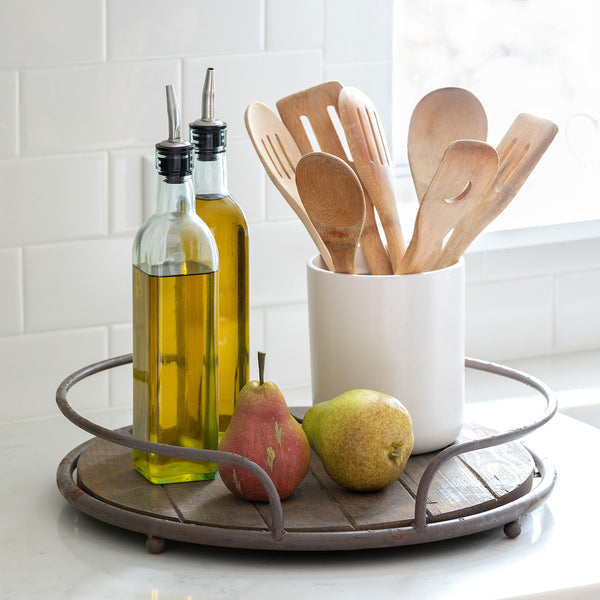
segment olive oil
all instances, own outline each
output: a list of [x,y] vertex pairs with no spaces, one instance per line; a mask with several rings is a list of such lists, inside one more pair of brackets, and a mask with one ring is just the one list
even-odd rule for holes
[[248,381],[249,345],[248,251],[248,228],[242,209],[228,193],[226,163],[226,122],[214,119],[214,75],[212,69],[208,69],[203,90],[202,117],[190,124],[190,137],[195,147],[195,161],[193,177],[196,201],[196,212],[208,226],[215,238],[219,254],[218,331],[218,381],[219,431],[222,435],[228,427],[239,392]]
[[196,195],[196,212],[209,227],[215,238],[219,252],[218,334],[218,344],[219,366],[218,372],[219,406],[219,430],[222,434],[228,427],[239,392],[248,380],[248,299],[247,295],[248,283],[248,237],[245,219],[240,208],[230,196],[212,200],[206,200]]
[[[215,297],[216,274],[195,263],[186,267],[187,274],[160,276],[147,274],[137,267],[133,267],[134,398],[134,437],[160,443],[193,448],[217,448],[216,359],[211,333],[214,329],[215,305],[209,300]],[[190,461],[137,451],[134,454],[134,465],[146,478],[155,483],[214,478],[216,464]],[[208,303],[196,302],[201,298],[208,298]]]
[[[216,243],[210,229],[196,214],[192,179],[193,145],[181,138],[180,114],[172,88],[167,86],[167,103],[169,110],[169,138],[156,145],[157,184],[155,213],[142,225],[134,240],[132,256],[133,272],[133,436],[143,440],[184,447],[216,450],[218,446],[217,316],[218,254]],[[134,450],[134,467],[152,483],[171,483],[215,478],[216,463],[186,460]]]

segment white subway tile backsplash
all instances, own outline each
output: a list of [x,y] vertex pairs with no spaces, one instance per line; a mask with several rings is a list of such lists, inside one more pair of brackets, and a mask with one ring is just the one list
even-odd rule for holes
[[[109,370],[109,397],[111,406],[128,406],[132,404],[133,386],[132,365],[129,363]],[[116,325],[109,327],[109,334],[108,355],[112,358],[133,352],[132,351],[132,326],[130,322],[126,324]]]
[[324,0],[304,0],[300,2],[293,0],[267,0],[266,7],[266,49],[270,51],[287,50],[322,47],[324,39]]
[[266,186],[266,212],[267,220],[271,221],[284,220],[289,220],[298,219],[295,213],[279,190],[276,187],[267,176],[265,176]]
[[568,352],[583,349],[590,349],[600,347],[600,270],[587,271],[587,272],[564,274],[557,277],[556,288],[556,350],[560,352]]
[[468,356],[491,360],[500,360],[510,357],[522,357],[547,354],[551,354],[553,350],[553,277],[540,277],[531,279],[467,284],[466,297],[466,352]]
[[99,153],[69,156],[0,161],[0,214],[5,215],[0,221],[0,246],[13,246],[83,238],[106,233],[106,155]]
[[[285,392],[285,388],[304,384],[310,380],[310,361],[308,323],[308,310],[306,304],[300,304],[266,309],[266,331],[265,350],[267,354],[266,361],[265,378],[274,381]],[[312,403],[308,397],[306,404]]]
[[387,60],[391,58],[393,46],[393,24],[392,13],[394,0],[373,0],[367,4],[361,0],[325,0],[325,62],[330,63],[342,63]]
[[250,322],[249,331],[250,335],[249,350],[249,380],[259,380],[257,352],[265,352],[265,309],[250,309]]
[[22,284],[22,252],[20,248],[12,248],[10,249],[0,250],[0,281],[2,281],[0,320],[0,335],[11,335],[23,332],[23,312],[22,307],[23,303]]
[[227,163],[229,191],[239,204],[245,214],[247,222],[255,222],[264,221],[265,215],[265,207],[263,181],[264,170],[258,159],[250,140],[238,140],[227,143]]
[[392,100],[392,80],[393,76],[392,63],[388,60],[378,62],[367,62],[343,64],[326,64],[324,71],[325,80],[338,80],[344,85],[358,88],[366,94],[374,104],[380,116],[389,148],[393,152],[392,141],[393,137]]
[[[400,124],[404,137],[415,98],[407,102],[405,123],[392,123],[393,0],[307,0],[299,3],[292,0],[177,0],[176,4],[157,0],[21,0],[0,3],[0,275],[4,284],[0,296],[0,362],[6,391],[0,403],[0,421],[55,415],[54,392],[61,379],[83,365],[131,351],[131,237],[153,211],[155,187],[154,144],[167,136],[165,85],[174,84],[181,103],[184,134],[188,138],[187,124],[200,116],[205,68],[215,67],[215,116],[229,123],[228,165],[230,190],[243,209],[250,225],[250,377],[258,378],[256,351],[267,351],[267,374],[295,404],[310,404],[310,376],[306,292],[306,261],[318,251],[302,224],[268,178],[250,142],[244,123],[245,109],[256,99],[275,109],[276,99],[334,78],[364,91],[378,107],[389,143]],[[475,246],[467,255],[467,355],[496,360],[600,347],[600,245],[597,227],[582,236],[567,236],[559,243],[534,243],[526,236],[507,243]],[[76,386],[70,396],[77,410],[131,405],[131,364],[92,377]],[[403,228],[408,239],[417,205],[408,170],[398,190]],[[548,174],[566,162],[556,157],[538,167]],[[543,202],[549,213],[566,196],[558,192]],[[534,180],[523,191],[530,196],[537,193]],[[396,134],[396,147],[405,154],[405,143]]]
[[199,54],[254,52],[262,50],[263,27],[262,22],[261,0],[229,0],[225,2],[215,2],[211,0],[179,0],[174,4],[160,0],[107,0],[108,59],[113,60],[162,56],[180,56]]
[[150,61],[23,71],[21,78],[22,132],[22,149],[25,154],[39,154],[121,148],[134,145],[153,144],[167,137],[168,127],[165,93],[165,86],[172,83],[181,99],[178,60],[157,60]]
[[322,59],[321,52],[316,50],[305,51],[251,54],[232,56],[216,56],[184,59],[183,72],[184,84],[183,101],[184,124],[200,117],[202,92],[206,69],[212,66],[215,70],[215,116],[228,123],[228,139],[237,138],[249,139],[244,123],[244,114],[248,105],[255,100],[263,102],[275,110],[275,100],[316,84],[322,81]]
[[147,220],[155,211],[156,197],[157,174],[154,154],[149,154],[142,157],[142,181],[143,199],[142,203],[143,207],[143,221]]
[[[105,328],[90,328],[6,337],[0,337],[0,363],[2,367],[3,394],[0,404],[0,421],[7,421],[32,418],[59,414],[55,401],[55,392],[61,381],[73,372],[89,364],[106,358],[107,342],[107,333]],[[69,402],[77,412],[108,406],[108,374],[100,373],[84,380],[74,386],[67,396]]]
[[144,221],[143,200],[143,177],[142,166],[143,156],[149,152],[147,149],[146,153],[137,150],[133,151],[114,151],[109,154],[109,211],[110,233],[114,234],[127,233],[135,233]]
[[24,248],[25,331],[29,332],[125,322],[131,321],[131,238],[113,238],[48,245],[33,246]]
[[18,152],[18,75],[17,71],[0,71],[0,158],[6,158],[16,156]]
[[499,250],[493,250],[485,252],[485,278],[490,279],[498,279],[518,277],[529,277],[542,274],[549,274],[596,268],[600,265],[600,238],[590,238],[559,243],[552,243],[523,247],[516,247]]
[[16,2],[3,1],[0,5],[0,67],[27,67],[57,64],[102,61],[104,52],[103,32],[104,28],[104,0],[54,0],[50,3],[45,0],[20,0]]
[[306,300],[306,263],[317,251],[310,237],[299,220],[287,222],[265,223],[250,225],[250,298],[251,306],[255,307],[285,303],[298,303]]
[[467,253],[464,255],[465,265],[465,278],[467,283],[475,282],[483,280],[484,258],[484,254],[480,252]]

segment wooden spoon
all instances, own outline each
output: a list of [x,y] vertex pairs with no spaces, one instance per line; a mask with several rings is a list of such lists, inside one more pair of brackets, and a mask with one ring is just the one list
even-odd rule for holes
[[435,90],[423,97],[414,108],[409,124],[408,137],[408,156],[410,168],[417,196],[420,202],[431,180],[448,145],[455,140],[463,139],[486,140],[488,128],[487,116],[481,102],[470,92],[462,88],[448,87]]
[[267,106],[260,102],[254,102],[248,106],[245,115],[245,124],[251,140],[258,155],[267,173],[272,181],[302,222],[316,245],[328,269],[333,270],[334,266],[332,259],[326,246],[307,215],[298,193],[295,176],[296,166],[301,157],[301,153],[292,137],[279,117]]
[[305,154],[299,161],[296,170],[296,180],[299,193],[305,209],[315,228],[327,246],[333,261],[335,272],[355,274],[355,255],[365,219],[365,206],[363,190],[359,180],[352,169],[342,160],[330,154],[319,152]]
[[517,117],[497,147],[499,166],[497,174],[490,188],[479,202],[454,229],[437,262],[436,268],[443,268],[457,262],[474,239],[507,207],[531,173],[555,137],[558,130],[557,124],[545,119],[524,113]]
[[377,211],[386,237],[393,270],[398,269],[406,248],[399,220],[394,190],[394,177],[390,156],[381,121],[375,107],[368,97],[356,88],[344,87],[340,93],[338,103],[340,120],[344,130],[357,172],[365,190],[369,195]]
[[[397,273],[419,273],[433,269],[445,236],[470,212],[474,210],[479,200],[492,183],[498,169],[498,156],[494,148],[484,142],[473,140],[457,140],[450,144],[443,155],[439,165],[424,195],[416,218],[413,236]],[[457,188],[458,184],[464,190],[455,197],[449,195],[450,191]]]
[[[276,103],[281,118],[295,140],[302,154],[314,151],[322,151],[336,156],[345,161],[356,171],[352,159],[346,151],[347,144],[341,125],[337,129],[332,118],[332,111],[339,121],[338,99],[343,86],[339,81],[331,81],[304,90],[281,99]],[[365,196],[365,222],[360,243],[371,273],[377,275],[386,275],[392,273],[390,258],[380,237],[372,201],[364,189]],[[302,120],[307,120],[316,142],[312,141]]]

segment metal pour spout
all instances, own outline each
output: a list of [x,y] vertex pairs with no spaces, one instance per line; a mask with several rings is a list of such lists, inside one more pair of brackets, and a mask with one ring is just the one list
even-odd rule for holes
[[166,85],[166,91],[168,122],[169,131],[168,136],[168,141],[175,142],[182,142],[181,125],[181,117],[180,108],[172,85]]
[[214,99],[215,95],[214,82],[214,68],[208,68],[206,72],[202,95],[202,112],[201,121],[214,122]]
[[207,68],[204,83],[202,95],[202,104],[201,117],[190,123],[190,137],[195,146],[197,159],[203,161],[210,161],[215,160],[215,156],[225,151],[226,143],[226,132],[227,124],[221,120],[215,119],[214,109],[215,99],[214,68]]

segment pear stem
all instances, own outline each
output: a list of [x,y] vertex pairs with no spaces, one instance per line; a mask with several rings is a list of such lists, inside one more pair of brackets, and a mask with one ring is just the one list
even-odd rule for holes
[[258,356],[259,378],[259,385],[263,385],[264,381],[264,377],[265,361],[266,353],[258,351]]

